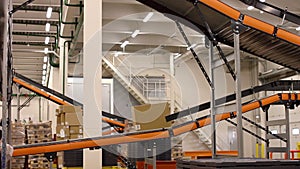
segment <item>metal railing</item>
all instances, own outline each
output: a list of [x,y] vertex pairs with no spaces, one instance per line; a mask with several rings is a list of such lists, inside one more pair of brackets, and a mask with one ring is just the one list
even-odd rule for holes
[[177,107],[181,105],[181,99],[180,95],[176,92],[178,90],[173,90],[171,91],[171,82],[164,77],[150,77],[135,75],[135,69],[130,62],[121,56],[116,57],[113,55],[107,55],[105,58],[116,68],[121,75],[121,76],[125,78],[128,83],[127,85],[132,86],[138,91],[134,92],[139,92],[147,99],[146,102],[163,101],[170,101],[171,99],[171,93],[175,91],[174,96],[175,94],[175,103]]

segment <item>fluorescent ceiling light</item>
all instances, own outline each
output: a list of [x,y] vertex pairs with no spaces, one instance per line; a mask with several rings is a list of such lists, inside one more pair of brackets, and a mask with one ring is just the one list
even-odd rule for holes
[[265,13],[263,12],[265,11],[260,11],[261,14]]
[[43,70],[43,75],[46,75],[47,71],[45,70]]
[[150,20],[154,13],[153,12],[149,12],[145,18],[144,17],[143,22],[148,22]]
[[299,135],[300,133],[300,132],[299,128],[296,128],[292,129],[292,134],[295,135]]
[[51,31],[50,30],[50,23],[46,23],[45,30],[47,32]]
[[43,70],[46,70],[47,66],[44,62],[43,66]]
[[46,76],[42,76],[42,81],[45,81],[46,80]]
[[270,133],[274,134],[278,134],[278,130],[275,129],[270,131],[272,132]]
[[254,8],[254,6],[248,6],[247,9],[249,10],[253,10]]
[[259,119],[261,117],[258,115],[256,115],[256,119]]
[[195,47],[197,45],[195,44],[190,45],[192,46],[187,47],[187,50],[189,50]]
[[260,0],[260,2],[265,2],[265,0]]
[[44,53],[47,54],[48,54],[48,50],[49,52],[48,48],[44,48]]
[[46,56],[45,55],[43,61],[46,63],[48,61],[48,57]]
[[120,47],[123,48],[130,42],[128,41],[124,41],[121,45]]
[[51,18],[52,12],[52,7],[48,7],[46,15],[46,18]]
[[140,33],[140,30],[136,29],[138,30],[136,30],[132,33],[131,37],[134,38]]
[[45,44],[49,44],[50,38],[51,37],[46,37],[45,40]]
[[174,60],[178,59],[181,55],[182,57],[182,54],[180,53],[174,53],[173,57],[174,55]]
[[295,29],[298,31],[300,31],[300,26]]

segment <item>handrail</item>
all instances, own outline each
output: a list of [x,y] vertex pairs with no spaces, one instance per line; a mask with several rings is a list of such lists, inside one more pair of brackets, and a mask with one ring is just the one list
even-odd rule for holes
[[[128,85],[134,86],[147,100],[148,101],[153,101],[157,99],[157,101],[169,101],[170,97],[168,92],[170,88],[171,83],[167,82],[164,80],[159,79],[158,81],[153,79],[146,78],[145,76],[139,76],[134,73],[132,64],[128,61],[125,59],[121,59],[112,55],[107,55],[105,58],[117,69],[119,73],[120,73],[125,77],[126,77],[128,81]],[[157,87],[152,88],[148,85],[153,84]],[[154,93],[154,96],[149,96],[149,92]],[[165,93],[165,95],[160,95],[160,93]],[[177,93],[175,98],[179,98],[178,97]],[[181,102],[177,102],[177,106],[179,104]],[[164,88],[161,87],[164,86]]]

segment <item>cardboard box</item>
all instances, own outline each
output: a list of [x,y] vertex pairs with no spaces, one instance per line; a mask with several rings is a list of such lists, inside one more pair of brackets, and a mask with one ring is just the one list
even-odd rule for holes
[[80,113],[65,113],[65,118],[64,125],[82,125],[83,123],[83,119],[82,112],[78,112]]
[[69,139],[74,139],[83,138],[83,134],[70,134]]
[[136,130],[148,130],[153,129],[170,127],[173,124],[170,122],[166,122],[165,117],[166,116],[170,114],[170,110],[169,103],[159,103],[157,104],[147,104],[135,106],[132,108],[134,123]]
[[82,112],[82,110],[80,106],[76,106],[66,105],[61,105],[61,107],[60,105],[58,109],[60,114],[61,113],[63,112],[64,113],[77,113]]
[[69,133],[72,134],[82,134],[83,133],[83,129],[82,125],[72,125],[74,126],[69,126]]
[[64,125],[65,123],[65,113],[60,113],[56,115],[57,121],[57,125]]
[[65,138],[69,137],[70,133],[69,130],[70,129],[65,126],[61,125],[57,125],[56,129],[56,133],[57,137],[61,138]]

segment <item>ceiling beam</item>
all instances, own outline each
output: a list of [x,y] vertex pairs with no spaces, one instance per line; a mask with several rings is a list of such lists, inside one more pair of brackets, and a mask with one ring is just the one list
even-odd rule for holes
[[39,25],[46,25],[46,23],[50,23],[52,25],[56,25],[60,22],[53,20],[30,20],[22,19],[16,18],[18,19],[13,19],[13,23],[16,24],[24,24]]
[[[48,5],[49,6],[35,5],[31,5],[23,7],[20,9],[19,10],[31,11],[35,11],[46,12],[48,8],[49,7],[51,6],[52,8],[52,12],[56,12],[57,13],[59,12],[59,8],[58,6]],[[13,5],[13,8],[15,8],[20,5]]]

